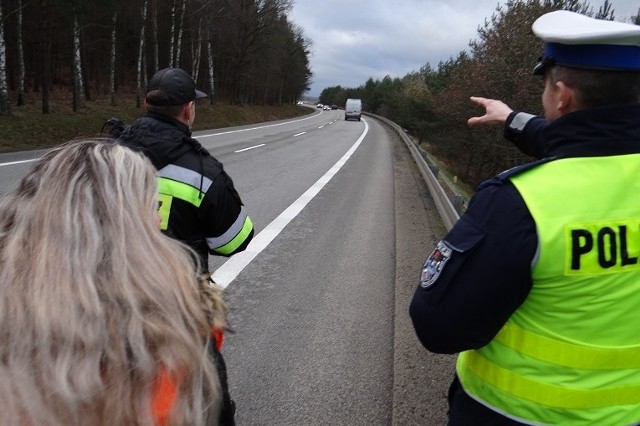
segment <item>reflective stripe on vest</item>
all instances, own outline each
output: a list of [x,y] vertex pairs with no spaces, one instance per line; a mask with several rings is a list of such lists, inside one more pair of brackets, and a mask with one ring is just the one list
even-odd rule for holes
[[197,172],[187,168],[171,164],[170,164],[157,171],[157,177],[166,178],[175,181],[180,182],[202,191],[202,193],[206,193],[212,184],[212,180],[204,176]]
[[518,308],[492,342],[480,349],[462,353],[458,359],[457,371],[465,391],[478,401],[511,418],[530,424],[593,424],[622,425],[640,422],[640,261],[640,154],[625,156],[565,159],[546,163],[511,177],[536,223],[539,243],[539,256],[532,270],[533,287],[525,302]]
[[243,244],[247,237],[253,229],[253,224],[243,205],[239,214],[236,220],[226,232],[219,237],[211,238],[207,238],[207,243],[210,249],[219,254],[226,255],[233,253],[235,250]]
[[[171,206],[174,197],[194,205],[197,209],[201,204],[204,196],[212,184],[212,180],[203,176],[199,173],[183,167],[171,164],[164,167],[157,172],[159,192],[159,207],[158,211],[161,217],[161,230],[167,230],[169,225]],[[202,184],[202,191],[199,189]]]

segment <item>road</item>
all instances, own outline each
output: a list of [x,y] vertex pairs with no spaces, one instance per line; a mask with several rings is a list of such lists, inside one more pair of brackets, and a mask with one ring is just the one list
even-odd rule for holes
[[[437,425],[446,423],[446,391],[454,370],[454,357],[426,353],[414,336],[407,311],[423,260],[445,230],[420,175],[404,144],[378,121],[364,116],[362,121],[345,121],[342,111],[317,111],[306,117],[257,125],[195,133],[199,141],[221,162],[232,177],[255,224],[256,236],[247,251],[230,259],[216,258],[209,263],[217,281],[226,288],[226,296],[231,308],[230,321],[234,333],[228,335],[223,352],[227,361],[232,397],[237,401],[237,425]],[[39,153],[19,153],[0,157],[0,190],[4,192],[13,186]]]

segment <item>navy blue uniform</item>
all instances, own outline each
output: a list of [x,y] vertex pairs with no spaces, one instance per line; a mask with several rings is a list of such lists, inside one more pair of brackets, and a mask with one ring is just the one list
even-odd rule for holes
[[[410,313],[418,338],[429,351],[440,353],[455,353],[484,346],[492,340],[510,316],[525,300],[532,286],[531,271],[538,245],[536,225],[521,196],[508,179],[517,170],[506,172],[480,185],[464,214],[447,235],[427,260],[421,279],[410,306]],[[556,158],[606,156],[640,153],[640,105],[592,108],[568,114],[550,123],[539,117],[513,124],[519,113],[510,114],[504,135],[528,155],[550,161]],[[465,425],[472,424],[495,425],[518,424],[470,399],[455,378],[449,391],[450,425]]]

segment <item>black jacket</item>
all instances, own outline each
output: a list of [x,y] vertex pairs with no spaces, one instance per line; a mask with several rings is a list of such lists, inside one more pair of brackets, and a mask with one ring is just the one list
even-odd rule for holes
[[[484,346],[490,342],[512,314],[526,298],[532,286],[531,267],[538,243],[535,223],[522,197],[507,177],[516,170],[498,176],[481,184],[461,218],[443,239],[451,247],[455,247],[441,267],[422,275],[426,288],[419,284],[411,302],[410,313],[418,338],[428,350],[438,353],[455,353]],[[530,120],[518,130],[509,126],[515,114],[510,115],[505,135],[526,153],[550,162],[555,158],[606,156],[640,153],[640,105],[594,108],[571,113],[551,122],[538,117]],[[449,394],[450,408],[450,425],[480,424],[485,425],[517,424],[469,398],[457,380],[453,381]]]
[[124,128],[119,138],[119,143],[144,153],[151,161],[158,171],[161,205],[159,210],[163,219],[163,231],[168,235],[185,243],[194,249],[200,256],[204,270],[208,270],[208,253],[229,256],[245,249],[253,235],[253,226],[231,179],[225,172],[221,163],[217,160],[193,138],[188,126],[168,117],[150,112]]

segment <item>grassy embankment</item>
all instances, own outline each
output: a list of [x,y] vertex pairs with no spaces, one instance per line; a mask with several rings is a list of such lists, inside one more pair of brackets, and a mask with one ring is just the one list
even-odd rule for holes
[[[42,107],[39,93],[31,93],[27,95],[28,100],[27,105],[19,107],[11,105],[11,116],[0,116],[0,153],[11,152],[51,147],[75,138],[99,136],[102,127],[108,118],[114,116],[129,122],[144,114],[144,107],[135,108],[135,95],[119,95],[116,106],[109,105],[108,96],[86,102],[86,106],[81,111],[73,113],[70,95],[55,92],[51,95],[50,114],[41,114]],[[289,104],[278,107],[272,106],[233,105],[220,101],[210,104],[208,99],[198,100],[194,130],[202,130],[257,123],[305,115],[314,111],[309,108]]]

